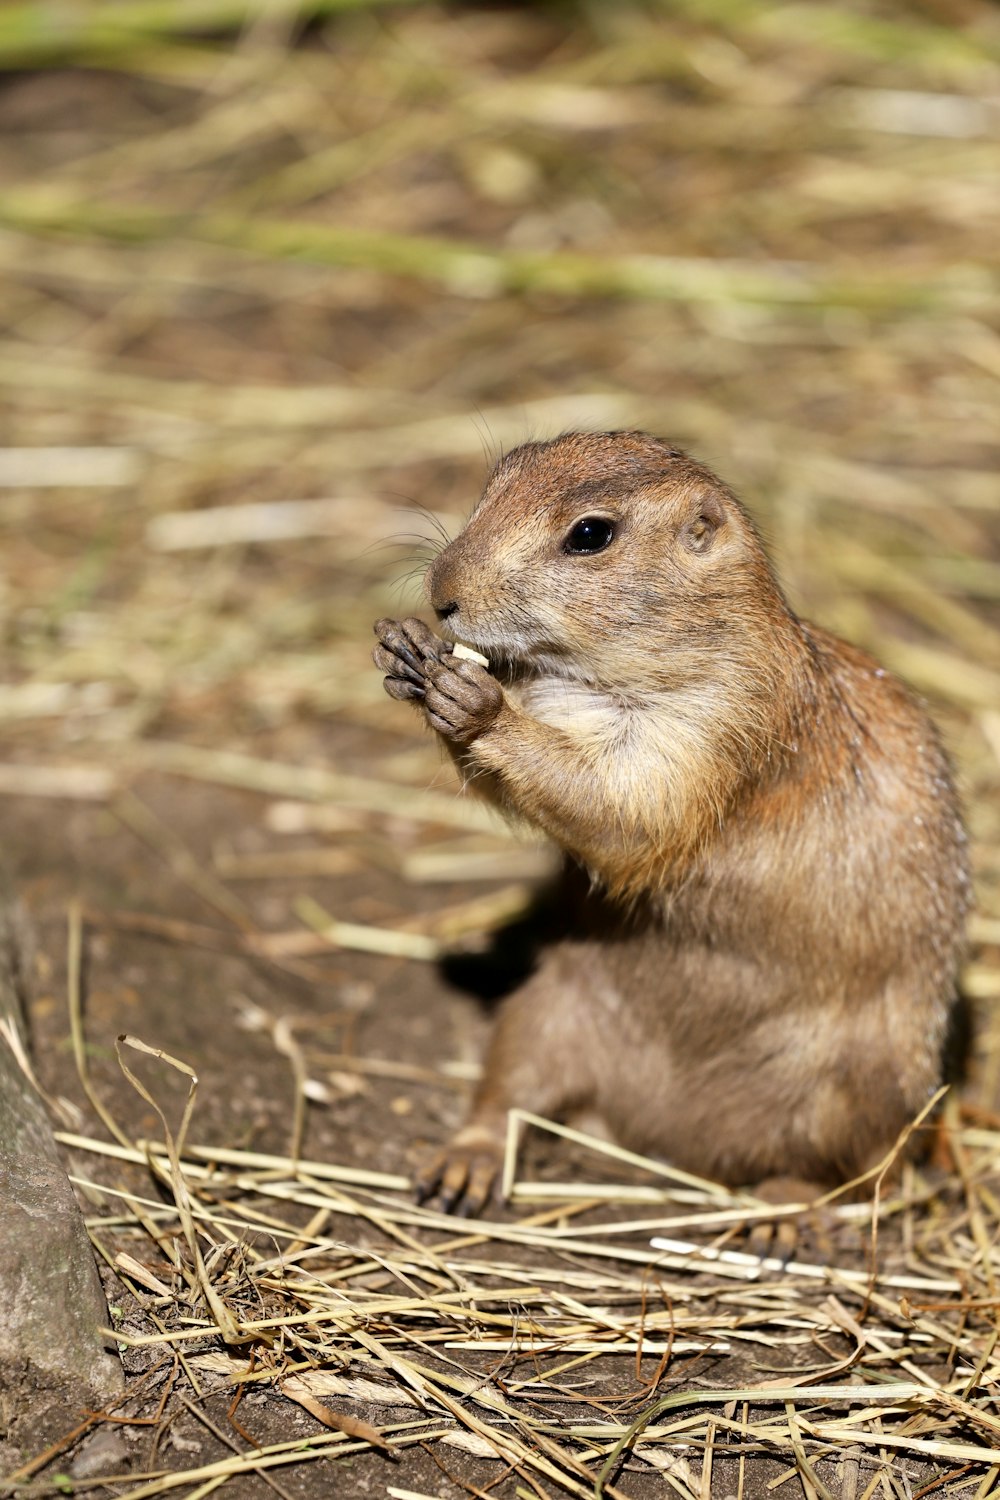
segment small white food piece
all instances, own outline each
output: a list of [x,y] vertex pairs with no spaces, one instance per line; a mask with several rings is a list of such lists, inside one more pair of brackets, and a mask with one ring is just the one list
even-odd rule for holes
[[478,652],[458,642],[453,646],[453,655],[460,659],[474,662],[485,668],[489,668],[489,662],[487,658]]

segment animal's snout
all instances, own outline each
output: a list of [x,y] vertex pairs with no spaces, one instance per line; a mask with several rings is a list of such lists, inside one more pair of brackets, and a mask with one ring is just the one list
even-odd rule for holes
[[441,622],[460,611],[460,601],[452,550],[450,546],[436,558],[427,575],[427,592],[431,605]]

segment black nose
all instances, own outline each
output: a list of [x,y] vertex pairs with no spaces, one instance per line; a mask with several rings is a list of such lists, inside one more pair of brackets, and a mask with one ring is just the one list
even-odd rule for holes
[[459,606],[457,601],[453,601],[440,606],[434,606],[437,617],[443,621],[457,611]]

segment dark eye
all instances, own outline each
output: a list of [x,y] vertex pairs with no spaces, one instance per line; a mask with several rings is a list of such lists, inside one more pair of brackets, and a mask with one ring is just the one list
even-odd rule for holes
[[563,546],[565,552],[573,554],[597,553],[605,549],[615,537],[615,526],[611,521],[600,517],[586,517],[575,523],[567,536]]

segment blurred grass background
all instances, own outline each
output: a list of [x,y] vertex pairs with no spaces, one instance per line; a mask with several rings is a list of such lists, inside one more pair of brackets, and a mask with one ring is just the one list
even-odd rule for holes
[[3,787],[85,792],[156,760],[164,740],[428,784],[437,758],[384,698],[369,660],[370,620],[419,598],[393,588],[414,545],[378,545],[405,532],[431,533],[421,505],[456,530],[497,447],[574,426],[644,426],[689,447],[721,471],[759,515],[796,606],[876,651],[930,699],[959,766],[974,836],[979,902],[969,986],[980,1010],[985,1099],[1000,1080],[1000,801],[1000,496],[997,485],[1000,305],[994,271],[1000,232],[1000,15],[986,0],[846,4],[711,0],[608,4],[378,4],[373,0],[81,0],[76,5],[9,4],[0,11],[0,368],[4,410],[0,476]]

